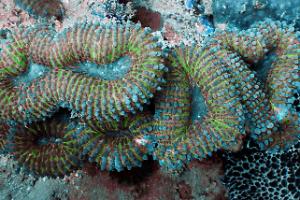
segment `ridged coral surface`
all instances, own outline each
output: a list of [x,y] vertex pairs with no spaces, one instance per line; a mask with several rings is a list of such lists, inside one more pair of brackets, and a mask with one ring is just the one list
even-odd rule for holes
[[271,67],[266,80],[265,89],[268,94],[270,103],[276,115],[276,120],[280,122],[285,121],[288,116],[292,114],[290,109],[292,104],[288,101],[294,94],[294,92],[299,81],[299,60],[300,52],[299,54],[300,43],[295,32],[293,27],[286,25],[285,23],[275,22],[269,20],[255,24],[248,30],[237,33],[230,31],[223,33],[217,35],[217,39],[224,45],[228,46],[230,50],[237,52],[246,61],[254,63],[265,58],[267,53],[274,51],[276,58]]
[[[299,115],[293,105],[296,101],[295,96],[299,87],[299,72],[300,44],[295,31],[292,27],[280,22],[276,22],[269,20],[254,24],[251,28],[244,31],[228,30],[217,32],[213,38],[207,43],[210,45],[216,43],[225,48],[225,51],[217,51],[215,55],[219,55],[219,61],[225,63],[230,73],[232,74],[236,89],[239,93],[241,101],[244,106],[247,120],[250,122],[249,126],[251,134],[253,138],[258,138],[261,148],[273,150],[283,149],[297,142],[299,126]],[[256,73],[250,66],[266,59],[267,55],[272,53],[275,54],[274,60],[269,67],[264,81],[259,80]]]
[[[172,50],[170,58],[172,69],[167,76],[167,82],[163,87],[161,94],[157,94],[156,112],[155,116],[156,126],[154,139],[158,144],[153,156],[160,161],[161,165],[171,168],[180,168],[192,158],[205,158],[214,151],[221,149],[233,149],[242,137],[245,129],[257,140],[261,148],[276,151],[285,149],[299,140],[299,117],[294,106],[295,95],[299,82],[299,42],[296,34],[292,28],[283,23],[273,22],[268,20],[257,24],[245,31],[228,30],[216,32],[212,37],[207,39],[202,48],[196,46],[179,48]],[[191,108],[188,82],[196,84],[200,89],[205,101],[208,112],[202,119],[191,122],[190,116]],[[264,82],[258,78],[256,73],[250,66],[265,59],[268,53],[275,51],[276,57],[267,74]]]
[[[149,29],[140,27],[129,22],[105,25],[85,22],[77,24],[58,33],[53,28],[43,25],[32,27],[21,27],[11,35],[8,43],[0,53],[0,122],[19,123],[16,133],[12,135],[14,151],[18,160],[39,174],[62,175],[74,166],[67,154],[61,155],[60,159],[43,160],[41,154],[29,152],[29,146],[33,147],[34,141],[29,138],[41,138],[44,133],[38,133],[41,121],[52,115],[63,106],[71,112],[71,118],[78,118],[65,135],[56,127],[60,124],[43,124],[43,128],[52,127],[65,142],[79,145],[82,157],[96,163],[103,170],[115,170],[119,171],[139,166],[151,154],[162,166],[172,170],[182,169],[191,159],[204,159],[219,150],[235,150],[240,147],[246,133],[257,142],[262,150],[276,151],[288,148],[299,139],[300,124],[299,103],[299,62],[300,52],[298,35],[292,27],[282,23],[268,20],[255,24],[244,32],[234,29],[218,30],[201,44],[171,48],[166,60],[161,45]],[[194,118],[195,112],[192,108],[193,96],[191,90],[197,88],[204,100],[198,101],[202,107],[202,116]],[[154,98],[154,116],[141,110]],[[37,149],[47,153],[56,152],[54,147],[47,145]],[[273,60],[266,70],[263,67],[270,56]],[[265,74],[254,71],[265,70]],[[169,71],[163,63],[168,64]],[[53,173],[57,168],[58,174]]]
[[[230,87],[230,76],[224,67],[217,62],[216,58],[213,54],[214,48],[206,50],[199,47],[187,47],[174,50],[173,54],[169,59],[171,62],[171,71],[167,77],[167,82],[162,88],[161,94],[158,94],[155,113],[156,129],[154,134],[158,144],[158,146],[154,154],[155,158],[159,160],[162,165],[172,169],[180,168],[188,161],[194,158],[201,159],[206,157],[216,150],[230,148],[236,144],[238,139],[244,132],[243,128],[244,122],[242,107],[232,87]],[[191,121],[191,96],[189,91],[191,87],[189,78],[199,87],[204,97],[208,112],[201,120]]]
[[7,138],[9,127],[5,124],[0,124],[0,153],[5,152],[7,147]]
[[73,137],[77,138],[79,144],[81,148],[81,155],[87,155],[89,161],[94,162],[99,166],[101,170],[114,170],[121,171],[125,168],[130,169],[142,165],[142,161],[147,159],[149,152],[147,148],[148,142],[142,137],[152,130],[152,117],[148,114],[143,113],[135,116],[126,117],[121,119],[120,122],[100,122],[96,120],[91,120],[79,123],[79,125],[75,127]]
[[[160,46],[155,37],[151,35],[149,29],[143,29],[138,25],[133,25],[129,22],[123,25],[105,25],[86,23],[78,24],[60,33],[56,33],[48,27],[32,27],[21,29],[14,35],[11,43],[1,53],[0,67],[1,71],[1,93],[3,97],[1,103],[2,111],[1,120],[15,120],[21,122],[38,120],[50,115],[59,106],[67,107],[77,114],[89,118],[95,117],[99,120],[117,120],[128,113],[134,113],[138,110],[143,110],[142,105],[148,102],[160,84],[164,70],[162,63],[162,54]],[[127,70],[119,77],[110,80],[110,73],[105,78],[101,76],[106,65],[116,62],[124,57],[129,61]],[[48,69],[38,77],[25,84],[14,85],[11,80],[29,70],[33,64],[46,67]],[[95,65],[91,71],[91,63]]]
[[49,120],[51,121],[40,122],[28,125],[29,126],[17,125],[10,129],[11,139],[9,140],[10,146],[10,150],[18,162],[32,172],[39,175],[62,176],[69,173],[74,169],[78,168],[80,163],[78,146],[75,140],[69,135],[72,135],[68,132],[72,130],[72,125],[58,120]]

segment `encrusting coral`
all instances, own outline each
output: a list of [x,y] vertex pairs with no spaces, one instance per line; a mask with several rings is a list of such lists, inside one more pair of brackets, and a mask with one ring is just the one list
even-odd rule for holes
[[228,190],[230,200],[231,199],[251,199],[255,200],[262,199],[299,199],[300,195],[299,189],[299,176],[300,164],[299,166],[300,154],[299,149],[300,143],[290,146],[288,150],[283,152],[271,154],[260,151],[251,146],[251,150],[247,149],[241,151],[241,152],[229,154],[225,165],[225,171],[224,182]]

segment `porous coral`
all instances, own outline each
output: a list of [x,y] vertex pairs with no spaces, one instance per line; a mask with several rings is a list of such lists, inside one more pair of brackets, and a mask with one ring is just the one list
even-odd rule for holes
[[252,200],[261,199],[290,199],[292,200],[300,198],[299,185],[299,175],[300,165],[299,167],[300,153],[299,151],[300,143],[290,147],[287,151],[279,153],[271,154],[264,152],[258,151],[252,148],[251,150],[244,150],[241,152],[229,155],[225,164],[225,171],[224,182],[229,191],[229,195],[230,199],[254,199]]
[[73,170],[79,167],[80,163],[78,147],[76,141],[70,136],[72,134],[68,132],[73,130],[73,124],[57,119],[51,119],[44,122],[38,122],[25,126],[21,124],[18,124],[10,128],[9,150],[20,164],[28,169],[32,172],[39,175],[62,176],[69,173]]
[[82,155],[87,155],[89,161],[94,162],[99,166],[101,170],[114,170],[121,171],[125,168],[130,169],[133,167],[139,167],[142,165],[142,161],[147,159],[149,152],[147,146],[150,143],[144,139],[143,136],[152,130],[152,116],[146,113],[142,113],[137,115],[123,118],[118,122],[100,122],[94,119],[79,123],[79,125],[75,127],[73,136],[77,139],[80,146]]

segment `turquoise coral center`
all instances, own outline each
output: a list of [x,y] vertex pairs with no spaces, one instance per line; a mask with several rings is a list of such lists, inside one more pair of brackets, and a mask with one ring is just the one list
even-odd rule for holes
[[192,105],[191,117],[192,121],[201,121],[206,114],[208,113],[208,109],[201,91],[199,87],[195,86],[192,90],[192,102],[191,107]]
[[63,142],[64,141],[60,138],[54,137],[48,137],[50,138],[46,137],[45,137],[38,139],[37,143],[39,147],[40,146],[52,144],[62,144]]
[[109,137],[120,137],[118,138],[125,137],[129,137],[133,134],[129,131],[131,130],[126,129],[124,130],[109,130],[105,132],[105,135]]
[[25,72],[16,77],[12,78],[13,85],[16,86],[24,85],[28,85],[33,81],[39,78],[44,76],[49,70],[48,68],[42,65],[37,64],[35,63],[31,63],[28,68]]
[[73,69],[74,72],[83,73],[89,76],[99,78],[105,80],[115,80],[122,79],[127,74],[131,67],[132,63],[132,58],[129,56],[124,56],[111,63],[107,64],[102,64],[100,65],[95,63],[87,62],[80,63],[76,69]]

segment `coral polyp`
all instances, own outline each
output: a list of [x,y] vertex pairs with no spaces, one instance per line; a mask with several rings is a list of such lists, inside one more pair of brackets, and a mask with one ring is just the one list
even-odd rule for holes
[[214,52],[221,50],[218,46],[208,46],[206,47],[195,47],[177,50],[178,59],[177,64],[182,65],[186,72],[188,72],[190,78],[200,89],[204,97],[208,112],[201,121],[195,120],[190,132],[193,136],[190,142],[193,143],[193,149],[192,153],[197,157],[201,151],[204,156],[200,156],[200,158],[210,154],[218,149],[228,149],[237,144],[238,141],[245,132],[244,128],[245,124],[242,107],[237,94],[231,86],[232,82],[232,77],[224,65],[220,62]]
[[267,53],[275,52],[276,58],[272,64],[267,75],[264,91],[268,93],[267,94],[273,113],[275,111],[276,121],[283,122],[288,116],[291,111],[291,104],[289,101],[293,96],[297,85],[299,81],[299,69],[300,43],[294,28],[283,23],[267,20],[255,24],[249,29],[238,34],[233,31],[226,31],[217,35],[216,38],[221,44],[229,47],[228,49],[236,52],[244,59],[249,62],[255,63],[261,60],[265,59]]
[[268,149],[276,152],[281,150],[285,150],[299,141],[300,136],[299,135],[300,131],[300,127],[298,119],[299,116],[294,116],[294,118],[290,118],[287,122],[281,123],[277,130],[273,132],[272,133],[271,135],[267,134],[264,134],[260,136],[257,140],[260,144],[261,147],[262,145],[265,149],[267,147]]
[[162,89],[155,97],[155,105],[154,128],[148,137],[158,144],[153,153],[154,159],[159,160],[160,164],[161,165],[172,170],[182,168],[182,167],[186,161],[186,156],[188,152],[186,148],[178,147],[188,141],[187,140],[187,133],[191,108],[191,96],[189,83],[185,73],[182,73],[182,68],[175,66],[173,70],[170,66],[170,70],[166,78],[166,83],[162,85]]
[[[258,51],[251,50],[251,45],[245,45],[255,43],[257,38],[246,35],[244,37],[243,32],[235,35],[227,32],[219,32],[206,44],[209,46],[215,46],[220,49],[215,52],[215,55],[220,62],[231,76],[231,87],[234,87],[243,106],[245,115],[247,122],[247,127],[253,135],[260,135],[264,133],[271,133],[275,127],[274,123],[275,119],[274,115],[272,115],[271,104],[267,101],[267,97],[260,82],[257,78],[255,72],[251,71],[248,64],[244,61],[252,57],[258,57],[265,52],[261,49],[256,50]],[[244,52],[244,57],[240,56]]]
[[11,137],[9,141],[10,149],[16,160],[27,169],[34,173],[39,175],[58,176],[63,176],[71,172],[75,169],[78,168],[80,163],[78,147],[76,142],[70,135],[69,131],[73,130],[72,124],[58,120],[53,120],[42,122],[37,122],[26,126],[19,124],[10,128]]
[[73,137],[77,138],[79,144],[81,148],[82,155],[86,155],[89,161],[97,164],[101,170],[107,170],[111,171],[114,170],[121,171],[125,168],[130,169],[133,167],[139,167],[142,165],[142,161],[147,159],[149,152],[147,146],[151,146],[150,142],[144,139],[144,135],[148,134],[152,129],[152,116],[144,113],[133,116],[123,118],[118,122],[100,122],[96,120],[88,120],[88,121],[79,123],[75,128]]

